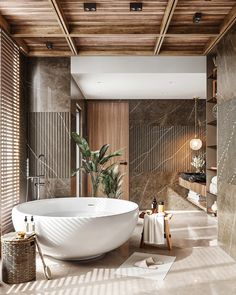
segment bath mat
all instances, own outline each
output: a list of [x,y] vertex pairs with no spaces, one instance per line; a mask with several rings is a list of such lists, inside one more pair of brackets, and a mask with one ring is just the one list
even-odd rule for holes
[[[114,272],[118,275],[132,277],[138,277],[148,279],[161,281],[164,280],[167,274],[175,260],[176,257],[172,256],[159,255],[147,253],[135,252]],[[158,264],[158,269],[146,269],[133,266],[136,262],[145,259],[149,257],[153,257],[156,260],[163,262],[163,264],[159,265]]]

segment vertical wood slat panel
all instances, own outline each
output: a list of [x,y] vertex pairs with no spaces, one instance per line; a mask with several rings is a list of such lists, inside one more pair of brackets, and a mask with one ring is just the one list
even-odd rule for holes
[[[32,175],[45,175],[46,178],[70,178],[71,174],[70,151],[70,112],[33,112],[29,114],[29,123],[31,127],[29,138],[30,152],[30,173]],[[41,161],[38,160],[39,155],[45,155],[41,159]]]
[[14,43],[4,32],[0,30],[0,135],[1,139],[0,144],[0,190],[1,206],[0,210],[1,216],[1,235],[12,230],[11,212],[13,207],[20,201],[20,88],[19,84],[20,68],[20,55],[18,47]]
[[[193,170],[191,164],[193,153],[189,145],[190,140],[194,137],[194,126],[174,126],[134,125],[130,134],[133,149],[130,170],[137,172],[176,172]],[[199,137],[205,142],[205,130],[201,127],[199,130]]]
[[[120,171],[124,175],[122,187],[123,195],[120,197],[124,199],[129,199],[129,106],[127,102],[115,102],[107,101],[109,102],[99,101],[88,101],[87,106],[87,120],[88,142],[92,150],[98,150],[102,145],[107,143],[110,144],[109,152],[113,152],[116,150],[122,149],[122,157],[116,158],[115,161],[117,162],[121,160],[127,162],[127,165],[120,165]],[[88,187],[88,195],[91,191],[91,187],[89,182]]]

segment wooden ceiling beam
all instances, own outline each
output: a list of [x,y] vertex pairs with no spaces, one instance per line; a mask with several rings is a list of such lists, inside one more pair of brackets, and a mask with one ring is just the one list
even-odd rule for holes
[[63,56],[61,57],[71,56],[71,50],[54,50],[50,51],[42,50],[31,50],[28,55],[29,56],[33,56],[46,57]]
[[[133,49],[135,50],[121,49],[113,49],[113,50],[108,48],[107,50],[95,49],[91,48],[91,49],[86,48],[86,49],[81,48],[79,54],[81,56],[108,56],[106,55],[115,56],[133,55],[138,56],[152,56],[154,52],[150,49],[151,50],[141,50]],[[39,56],[43,57],[62,56],[71,56],[71,51],[53,50],[55,51],[37,50],[33,50],[29,52],[29,56]],[[184,50],[180,51],[168,50],[164,50],[160,52],[160,56],[180,56],[178,55],[185,56],[198,56],[202,53],[200,51],[196,51]]]
[[0,13],[0,27],[5,31],[9,33],[10,31],[10,26],[2,15]]
[[208,43],[203,53],[203,55],[205,55],[209,54],[212,50],[218,43],[228,31],[233,25],[236,21],[236,4],[225,18],[220,28],[219,34],[212,40]]
[[[23,39],[14,37],[12,37],[13,39],[19,47],[21,51],[25,54],[28,54],[29,50],[28,46],[26,44]],[[11,28],[10,26],[3,16],[0,13],[0,28],[1,28],[9,35],[11,35]]]
[[[134,36],[141,37],[158,37],[162,35],[156,34],[156,30],[150,30],[149,27],[138,28],[135,31],[134,28],[122,27],[118,30],[117,27],[100,28],[102,27],[74,27],[67,36],[74,38],[85,37],[89,38],[90,37],[114,37],[125,36],[130,37]],[[22,26],[11,29],[11,36],[19,38],[53,38],[64,37],[65,35],[60,28],[53,26]],[[175,38],[186,36],[186,38],[199,37],[214,37],[218,36],[219,32],[215,29],[207,30],[204,28],[196,30],[179,27],[175,29],[174,28],[168,29],[168,33],[165,33],[166,37],[177,37]]]
[[69,27],[67,23],[66,19],[63,12],[61,8],[58,0],[49,0],[53,8],[57,18],[59,24],[65,37],[70,49],[71,50],[73,54],[77,55],[77,49],[75,44],[72,38],[69,34]]
[[161,26],[160,35],[157,39],[154,49],[154,55],[158,55],[159,53],[163,42],[169,26],[172,17],[177,4],[178,0],[168,0],[167,6],[162,20]]

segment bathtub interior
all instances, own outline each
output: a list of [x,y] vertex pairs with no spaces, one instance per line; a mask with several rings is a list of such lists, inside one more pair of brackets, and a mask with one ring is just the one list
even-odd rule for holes
[[94,217],[107,216],[127,213],[138,209],[138,205],[132,202],[127,201],[123,200],[103,198],[92,198],[84,197],[86,198],[79,197],[81,198],[66,198],[48,199],[29,202],[18,205],[17,208],[18,211],[27,215],[41,216],[54,217]]

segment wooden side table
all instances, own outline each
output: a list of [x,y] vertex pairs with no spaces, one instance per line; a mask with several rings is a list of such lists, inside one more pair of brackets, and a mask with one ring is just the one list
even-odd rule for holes
[[[172,217],[174,215],[170,213],[165,213],[164,220],[164,236],[166,239],[167,247],[169,251],[172,250],[172,243],[170,231],[169,226],[169,221]],[[141,235],[140,248],[143,248],[145,244],[144,241],[144,228]],[[145,214],[143,211],[142,213],[140,213],[139,217],[143,219]]]

